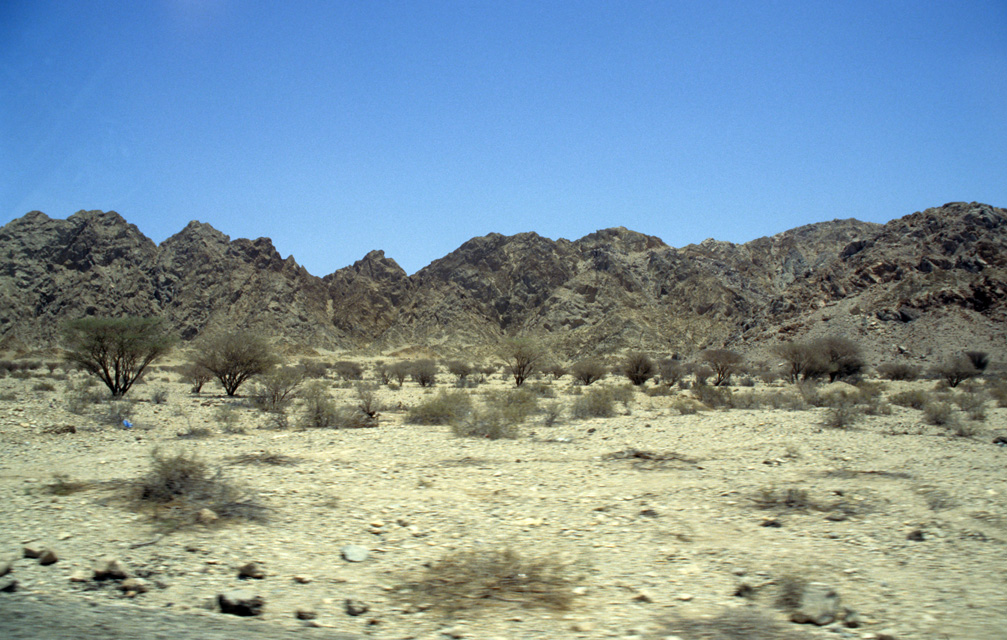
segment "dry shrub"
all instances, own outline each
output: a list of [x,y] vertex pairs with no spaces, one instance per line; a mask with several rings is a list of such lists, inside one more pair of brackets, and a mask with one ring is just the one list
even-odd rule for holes
[[930,425],[941,426],[949,425],[955,418],[952,405],[950,403],[939,401],[934,401],[926,404],[923,408],[923,417],[925,422]]
[[913,389],[891,395],[888,402],[899,406],[921,410],[930,402],[930,395],[927,391],[920,389]]
[[229,459],[232,464],[251,465],[289,466],[297,463],[297,459],[283,454],[273,452],[268,450],[244,454]]
[[833,404],[827,410],[823,421],[823,425],[831,428],[846,429],[851,427],[862,419],[862,412],[851,399],[845,401],[838,401]]
[[954,388],[964,381],[977,376],[981,374],[981,370],[977,368],[970,357],[965,354],[960,354],[957,356],[951,357],[935,367],[932,372],[935,376],[943,379],[949,387]]
[[635,352],[628,355],[622,366],[622,372],[632,384],[637,386],[645,384],[647,381],[657,375],[657,368],[652,360],[645,354],[639,352]]
[[452,432],[459,437],[479,438],[492,440],[503,439],[517,439],[520,435],[519,425],[521,420],[516,420],[514,415],[508,413],[506,409],[493,406],[469,412],[451,422]]
[[430,387],[436,384],[437,366],[433,360],[429,359],[420,359],[411,363],[408,368],[410,378],[421,387]]
[[710,409],[729,408],[732,403],[732,394],[730,389],[726,388],[701,384],[693,387],[692,392],[696,399]]
[[1003,408],[1007,408],[1007,380],[1001,379],[987,387],[988,391],[996,402],[998,407]]
[[615,415],[614,400],[611,390],[604,388],[594,388],[589,390],[575,400],[571,409],[571,413],[574,418],[581,419],[596,417],[598,418],[611,417]]
[[498,392],[487,395],[486,400],[487,408],[496,410],[507,420],[515,425],[525,421],[528,417],[539,410],[538,395],[528,388],[532,385],[527,385],[505,392]]
[[405,420],[409,424],[432,425],[450,424],[458,421],[472,411],[472,401],[468,394],[460,391],[450,391],[442,390],[433,398],[413,407],[408,410]]
[[452,552],[429,564],[416,579],[406,581],[396,586],[395,590],[398,595],[416,606],[433,608],[450,613],[466,610],[475,611],[503,603],[520,605],[527,608],[538,607],[561,610],[568,609],[574,598],[574,587],[580,578],[574,574],[572,565],[552,556],[526,556],[511,549],[486,548],[477,550]]
[[754,607],[736,608],[731,607],[723,610],[713,617],[686,618],[674,613],[672,618],[663,621],[662,637],[675,638],[682,640],[807,640],[808,636],[781,624]]
[[702,352],[701,356],[704,360],[713,370],[715,375],[714,386],[720,386],[728,383],[733,373],[737,372],[743,361],[742,355],[726,349],[709,349]]
[[181,522],[190,523],[194,521],[197,513],[204,508],[212,510],[218,517],[225,518],[264,519],[265,509],[255,498],[223,477],[222,469],[212,470],[206,462],[193,454],[182,452],[164,454],[155,448],[151,453],[151,469],[136,485],[136,496],[141,502],[153,504],[171,513]]
[[67,473],[54,473],[52,482],[44,487],[46,493],[59,496],[65,496],[93,488],[93,484],[88,482],[78,481],[71,480]]
[[362,365],[351,361],[336,361],[331,367],[337,377],[344,381],[353,381],[362,379],[364,370]]
[[577,361],[570,370],[573,377],[584,385],[587,386],[603,378],[606,373],[606,368],[600,361],[591,359]]
[[791,487],[783,489],[772,487],[765,487],[760,489],[752,499],[757,508],[791,511],[807,511],[811,510],[824,511],[830,508],[813,500],[806,489]]
[[294,398],[298,389],[304,380],[303,370],[298,367],[276,367],[261,377],[255,388],[252,399],[253,405],[263,411],[272,412],[278,412],[284,410]]
[[977,386],[973,385],[962,385],[965,392],[955,396],[953,400],[964,413],[973,421],[985,421],[987,417],[986,410],[987,397],[983,390]]
[[878,374],[883,378],[894,381],[912,381],[918,379],[920,372],[918,367],[906,362],[891,362],[882,364],[877,367]]

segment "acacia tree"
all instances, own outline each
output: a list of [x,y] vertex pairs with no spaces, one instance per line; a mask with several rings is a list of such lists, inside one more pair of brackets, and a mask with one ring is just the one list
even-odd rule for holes
[[708,349],[702,352],[702,357],[712,368],[715,375],[714,386],[720,386],[729,382],[731,376],[739,367],[743,360],[742,356],[736,352],[725,349]]
[[647,355],[640,352],[633,352],[628,355],[625,360],[622,367],[622,373],[630,380],[633,385],[638,386],[643,385],[657,374],[657,369],[654,363]]
[[86,371],[99,377],[109,389],[114,398],[123,396],[142,375],[147,366],[170,349],[174,342],[173,338],[167,331],[162,318],[142,318],[136,317],[108,318],[88,317],[71,321],[64,326],[63,333],[66,350],[64,355],[67,360],[77,364]]
[[194,362],[212,373],[220,382],[228,396],[234,396],[238,388],[251,377],[265,372],[279,361],[268,344],[262,336],[246,331],[235,331],[211,336],[201,346]]
[[516,387],[520,387],[524,382],[534,371],[537,364],[542,360],[544,355],[540,346],[534,341],[528,338],[511,338],[502,345],[500,352],[501,357],[505,360],[505,366],[507,370],[514,378]]

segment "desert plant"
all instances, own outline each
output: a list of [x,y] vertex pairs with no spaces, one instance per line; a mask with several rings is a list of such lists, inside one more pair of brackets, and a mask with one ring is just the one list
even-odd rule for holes
[[47,392],[55,391],[56,387],[50,382],[46,381],[38,381],[32,387],[32,391]]
[[632,384],[636,386],[643,385],[657,374],[657,368],[652,360],[646,354],[639,352],[633,352],[628,355],[623,362],[621,367],[621,371]]
[[673,358],[668,358],[660,361],[658,368],[661,383],[667,387],[673,386],[681,380],[686,372],[685,367],[681,361]]
[[302,395],[305,402],[305,406],[300,423],[303,428],[327,428],[335,426],[338,416],[338,411],[324,384],[320,382],[314,382],[306,386]]
[[252,397],[253,404],[262,411],[275,412],[285,409],[293,399],[304,379],[303,370],[298,367],[275,367],[260,377],[256,385]]
[[515,386],[520,387],[535,370],[536,366],[541,362],[545,355],[541,346],[535,341],[529,338],[510,338],[501,345],[499,352],[500,357],[504,360],[506,371],[514,378]]
[[352,381],[361,380],[363,376],[363,368],[360,364],[350,361],[341,360],[332,364],[332,369],[339,378],[344,381]]
[[930,394],[926,391],[919,389],[913,389],[894,394],[889,397],[889,402],[896,405],[919,410],[922,410],[926,404],[930,401]]
[[456,379],[459,385],[463,385],[468,376],[472,374],[475,368],[470,364],[463,361],[455,360],[447,362],[445,365],[448,372],[456,377]]
[[541,367],[541,371],[551,376],[555,381],[561,378],[569,372],[566,367],[557,363],[550,363]]
[[406,423],[426,425],[449,424],[459,420],[472,410],[472,401],[468,394],[460,391],[453,392],[442,390],[434,397],[409,409],[405,419]]
[[325,377],[328,371],[328,366],[326,363],[314,360],[302,359],[299,365],[303,372],[306,379],[320,379]]
[[550,427],[560,423],[562,419],[563,409],[559,402],[550,402],[543,407],[543,422],[545,426]]
[[134,407],[132,402],[123,400],[113,400],[106,403],[106,410],[103,417],[103,421],[111,426],[126,427],[131,426]]
[[214,414],[214,420],[222,425],[222,430],[226,433],[233,433],[238,432],[238,424],[240,417],[239,411],[231,405],[227,404],[218,407]]
[[409,368],[409,373],[412,380],[422,387],[430,387],[436,384],[437,366],[433,360],[427,359],[422,359],[412,362]]
[[906,362],[890,362],[881,364],[877,368],[878,374],[883,378],[894,381],[909,381],[916,380],[919,376],[919,367]]
[[521,414],[510,411],[505,407],[491,406],[484,408],[467,412],[451,422],[452,431],[456,436],[489,439],[493,440],[502,439],[516,439],[520,434],[518,427]]
[[136,317],[108,318],[89,317],[75,320],[64,325],[63,336],[66,349],[65,358],[101,380],[116,398],[124,396],[143,374],[148,365],[168,351],[175,341],[168,333],[162,318],[140,318]]
[[260,335],[245,331],[235,331],[215,335],[206,339],[200,347],[194,363],[208,370],[218,379],[228,396],[234,396],[240,386],[251,377],[264,373],[277,363],[278,359],[264,338]]
[[487,395],[486,400],[487,407],[494,409],[500,413],[507,420],[515,424],[523,422],[532,414],[538,411],[538,395],[526,387],[516,388],[506,392],[498,392]]
[[605,388],[594,388],[587,391],[581,396],[575,400],[572,406],[571,411],[572,416],[578,419],[582,419],[594,417],[612,417],[615,413],[614,402],[612,394],[610,390]]
[[191,393],[197,394],[201,393],[202,387],[214,377],[212,372],[194,362],[190,362],[182,367],[182,381],[189,384]]
[[541,607],[553,609],[568,609],[574,598],[574,587],[579,578],[573,574],[571,565],[553,556],[529,556],[507,548],[489,546],[471,551],[454,551],[427,565],[417,578],[403,582],[395,587],[395,592],[406,600],[432,605],[436,608],[448,612],[482,608],[501,602],[519,603],[527,607]]
[[166,403],[168,398],[168,390],[163,387],[157,387],[151,391],[150,402],[156,405],[160,405]]
[[966,380],[980,375],[981,371],[974,365],[972,360],[966,354],[960,354],[944,361],[933,369],[933,374],[945,381],[949,387],[953,388],[957,387],[960,383]]
[[730,389],[701,384],[694,387],[692,392],[697,400],[711,409],[724,408],[730,407],[732,402],[732,394]]
[[695,364],[689,368],[694,378],[695,385],[699,386],[706,385],[708,380],[714,373],[710,366],[703,364]]
[[826,362],[826,372],[829,376],[830,382],[853,377],[861,373],[865,365],[860,347],[850,339],[840,336],[828,336],[812,343],[812,347],[820,351],[822,360]]
[[603,378],[606,373],[606,369],[602,363],[593,359],[587,359],[576,362],[571,369],[571,375],[582,384],[587,386]]
[[701,353],[702,359],[712,368],[715,375],[714,386],[720,386],[728,383],[733,373],[737,371],[743,361],[742,356],[736,352],[725,349],[707,349]]
[[400,388],[404,383],[405,379],[410,376],[411,363],[403,361],[402,362],[398,362],[390,366],[388,372],[391,378],[395,379]]
[[988,352],[970,350],[964,352],[964,356],[968,359],[976,370],[981,373],[987,369],[990,361]]
[[376,421],[378,416],[378,412],[380,409],[376,386],[372,384],[361,384],[356,385],[357,407],[361,413],[371,420]]
[[839,429],[846,429],[851,427],[859,421],[862,415],[861,411],[851,399],[841,399],[835,401],[827,408],[823,422],[824,426]]
[[164,454],[155,448],[151,453],[151,466],[148,472],[137,484],[137,496],[140,501],[163,506],[173,506],[182,511],[184,521],[193,522],[201,509],[210,509],[217,517],[259,519],[264,518],[265,508],[256,499],[225,479],[221,470],[212,470],[206,462],[193,454],[182,452]]
[[924,421],[931,425],[942,426],[947,425],[955,419],[952,405],[946,402],[938,401],[933,401],[926,404],[923,408],[923,413]]

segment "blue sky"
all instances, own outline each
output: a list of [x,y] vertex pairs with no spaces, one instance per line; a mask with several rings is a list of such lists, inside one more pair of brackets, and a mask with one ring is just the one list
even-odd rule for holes
[[743,2],[533,2],[157,0],[133,1],[1,0],[0,5],[0,224],[37,209],[61,219],[81,209],[116,210],[158,243],[196,218],[235,238],[266,236],[318,276],[350,264],[372,249],[382,249],[411,273],[477,235],[528,231],[574,239],[601,228],[625,226],[680,246],[709,237],[741,242],[811,222],[850,217],[881,222],[949,201],[974,200],[1007,207],[1007,2],[986,2]]

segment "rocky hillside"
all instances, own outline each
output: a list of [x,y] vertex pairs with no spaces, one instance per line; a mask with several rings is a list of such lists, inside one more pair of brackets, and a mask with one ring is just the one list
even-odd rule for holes
[[186,340],[208,330],[237,326],[255,328],[293,344],[390,352],[413,346],[444,354],[492,345],[508,334],[538,334],[564,357],[631,348],[683,353],[726,344],[743,350],[766,351],[778,340],[838,331],[875,345],[882,355],[895,349],[926,359],[957,345],[1003,351],[1007,290],[1007,217],[1004,210],[981,204],[952,203],[878,225],[849,219],[813,224],[743,244],[712,241],[673,249],[658,238],[619,228],[602,230],[575,241],[546,239],[534,233],[477,237],[411,276],[379,250],[321,279],[308,273],[291,257],[283,261],[268,239],[233,239],[197,221],[157,246],[114,212],[80,212],[60,221],[35,211],[0,228],[0,335],[7,345],[52,344],[62,320],[88,314],[164,314]]

